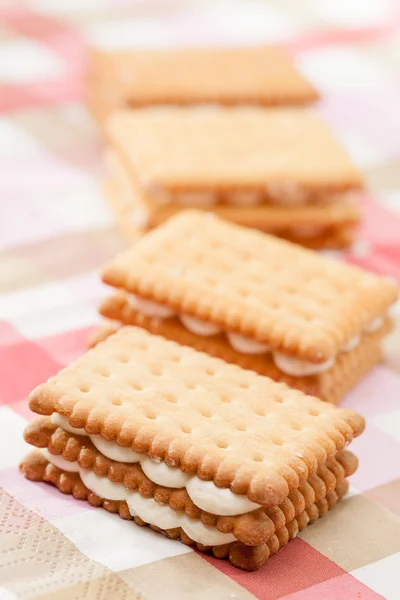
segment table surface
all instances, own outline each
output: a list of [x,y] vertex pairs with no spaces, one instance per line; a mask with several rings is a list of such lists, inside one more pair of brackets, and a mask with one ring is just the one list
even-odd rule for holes
[[[149,46],[279,42],[294,52],[300,66],[325,96],[315,108],[333,127],[365,173],[371,194],[364,202],[364,221],[354,249],[341,258],[400,280],[400,3],[387,0],[246,2],[142,2],[106,0],[37,0],[0,2],[0,507],[0,598],[82,598],[201,599],[212,598],[310,600],[400,598],[400,334],[392,334],[385,347],[385,363],[374,370],[342,403],[367,416],[368,429],[353,445],[360,458],[360,469],[351,479],[351,492],[338,508],[304,532],[255,573],[245,573],[98,509],[94,509],[45,485],[24,481],[16,466],[27,449],[21,434],[30,415],[25,400],[30,390],[84,352],[88,332],[98,320],[96,307],[106,291],[99,282],[99,267],[121,247],[97,182],[102,177],[101,147],[95,126],[81,104],[87,40],[109,45],[122,41]],[[395,307],[394,320],[400,322],[400,311]]]

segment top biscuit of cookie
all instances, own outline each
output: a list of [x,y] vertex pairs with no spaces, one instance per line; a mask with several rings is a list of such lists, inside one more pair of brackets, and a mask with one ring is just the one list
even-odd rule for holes
[[262,505],[279,504],[288,495],[362,431],[364,426],[364,418],[349,410],[341,409],[261,376],[134,327],[125,327],[32,392],[29,402],[30,408],[39,414],[50,415],[55,412],[67,417],[71,426],[85,429],[90,434],[97,434],[140,453],[146,453],[152,458],[194,474],[205,480],[213,480],[218,487],[230,488],[234,493],[245,494],[252,500]]
[[189,210],[180,213],[142,238],[133,246],[119,255],[106,266],[103,272],[103,282],[171,307],[178,313],[184,313],[216,324],[226,331],[233,331],[269,344],[272,349],[312,362],[323,362],[335,357],[344,346],[376,317],[382,316],[398,294],[397,287],[385,279],[271,236],[223,221],[211,213]]
[[158,104],[176,104],[211,103],[231,104],[250,103],[265,105],[303,104],[315,101],[318,97],[318,93],[304,78],[295,67],[294,62],[284,50],[276,47],[251,47],[247,48],[213,48],[174,50],[141,50],[107,51],[95,50],[91,53],[89,63],[89,79],[95,82],[101,81],[122,99],[122,105],[143,106]]
[[153,194],[161,190],[171,192],[202,190],[221,192],[255,190],[277,197],[281,194],[286,195],[289,187],[291,192],[318,194],[325,192],[332,193],[361,188],[362,182],[360,174],[327,126],[316,116],[301,109],[291,108],[274,109],[250,107],[228,108],[195,108],[183,109],[168,107],[129,111],[119,110],[109,118],[106,127],[111,146],[117,150],[127,169],[132,171],[143,190]]

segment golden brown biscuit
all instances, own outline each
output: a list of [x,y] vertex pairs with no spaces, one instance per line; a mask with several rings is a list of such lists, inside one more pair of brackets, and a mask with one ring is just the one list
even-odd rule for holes
[[166,108],[117,111],[108,120],[106,130],[111,150],[116,154],[128,177],[136,178],[141,191],[160,203],[173,203],[189,206],[226,203],[240,205],[251,203],[295,204],[302,205],[312,202],[336,201],[337,194],[363,188],[361,175],[327,126],[316,115],[300,109],[246,108],[183,109]]
[[209,103],[217,103],[223,105],[243,104],[272,105],[304,104],[317,100],[318,93],[298,72],[291,58],[283,49],[276,47],[244,47],[240,48],[207,48],[199,49],[102,51],[93,49],[89,56],[89,72],[87,84],[87,101],[95,116],[101,121],[111,112],[122,106],[144,106],[160,104],[170,104],[183,105]]
[[397,286],[383,278],[271,236],[226,222],[211,214],[190,210],[180,213],[142,238],[107,264],[103,271],[103,282],[134,295],[132,301],[144,315],[148,311],[163,317],[176,315],[201,327],[212,327],[228,336],[232,345],[233,335],[243,343],[260,345],[262,354],[270,351],[280,370],[297,375],[329,369],[343,351],[348,351],[361,334],[383,325],[386,312],[398,296]]
[[261,376],[134,327],[125,327],[31,393],[29,403],[31,410],[45,416],[55,412],[68,419],[69,425],[126,447],[207,481],[214,481],[217,487],[228,488],[235,494],[243,495],[262,506],[278,504],[314,474],[331,458],[335,457],[364,427],[364,418],[349,410],[341,409]]

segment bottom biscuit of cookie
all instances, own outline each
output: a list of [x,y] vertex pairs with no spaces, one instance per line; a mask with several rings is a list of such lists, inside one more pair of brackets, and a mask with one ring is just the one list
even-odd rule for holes
[[79,474],[60,469],[50,463],[39,451],[34,450],[21,462],[20,469],[24,476],[30,480],[50,483],[54,485],[64,494],[72,494],[76,499],[87,500],[93,507],[102,507],[112,513],[118,513],[121,518],[128,520],[134,520],[137,525],[148,526],[155,531],[163,534],[170,538],[191,546],[195,546],[199,551],[211,553],[218,559],[227,559],[235,567],[249,571],[257,570],[264,565],[268,558],[286,544],[308,525],[327,513],[344,495],[348,488],[347,480],[343,479],[337,482],[335,489],[326,492],[325,496],[312,504],[293,519],[277,528],[267,542],[258,546],[250,546],[238,541],[215,545],[204,545],[193,540],[182,528],[162,529],[136,516],[132,516],[126,501],[102,498],[90,491],[83,482]]
[[[55,466],[65,471],[79,473],[86,486],[99,496],[122,500],[128,494],[136,514],[143,519],[150,509],[154,521],[166,517],[173,521],[184,521],[188,529],[200,535],[203,541],[210,536],[222,538],[214,529],[223,534],[229,534],[247,546],[258,546],[267,542],[276,530],[296,518],[313,504],[323,502],[326,495],[345,483],[346,478],[354,473],[358,464],[357,458],[347,450],[338,453],[319,466],[314,474],[309,474],[308,479],[292,490],[280,505],[255,508],[246,506],[244,511],[238,514],[226,513],[226,503],[231,500],[225,491],[220,497],[218,488],[202,487],[202,482],[198,482],[196,488],[187,488],[188,479],[175,487],[169,488],[165,479],[163,485],[148,477],[148,459],[144,458],[144,463],[119,462],[102,453],[97,447],[100,441],[98,436],[89,437],[80,431],[73,433],[52,422],[52,418],[42,417],[28,424],[24,432],[25,441],[41,450],[45,458]],[[119,448],[109,444],[101,444],[104,452],[114,454]],[[214,509],[205,506],[203,492],[207,489],[208,498],[212,497]],[[219,515],[218,506],[222,506],[223,516]],[[169,510],[178,511],[182,519]],[[130,459],[125,453],[121,458]],[[162,515],[158,509],[170,515]],[[244,506],[235,504],[237,509]]]

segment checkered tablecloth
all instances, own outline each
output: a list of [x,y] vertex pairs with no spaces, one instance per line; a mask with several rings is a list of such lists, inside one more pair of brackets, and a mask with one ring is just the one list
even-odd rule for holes
[[[255,573],[246,573],[99,509],[94,509],[45,485],[28,482],[19,474],[17,464],[27,449],[21,434],[30,415],[26,403],[28,391],[84,352],[88,332],[98,320],[95,308],[105,292],[98,279],[99,267],[121,247],[97,183],[102,174],[101,147],[96,128],[81,104],[87,40],[101,45],[124,41],[143,46],[280,42],[293,51],[302,69],[326,96],[316,109],[330,123],[364,171],[371,191],[364,204],[365,219],[353,251],[343,258],[400,280],[400,4],[394,0],[213,1],[55,0],[11,0],[0,4],[0,599],[53,598],[200,600],[206,599],[365,600],[400,599],[400,335],[395,333],[386,343],[385,364],[377,368],[346,398],[344,404],[366,415],[368,424],[365,434],[353,444],[361,462],[348,496],[337,509],[306,530]],[[398,307],[393,318],[400,320]]]

